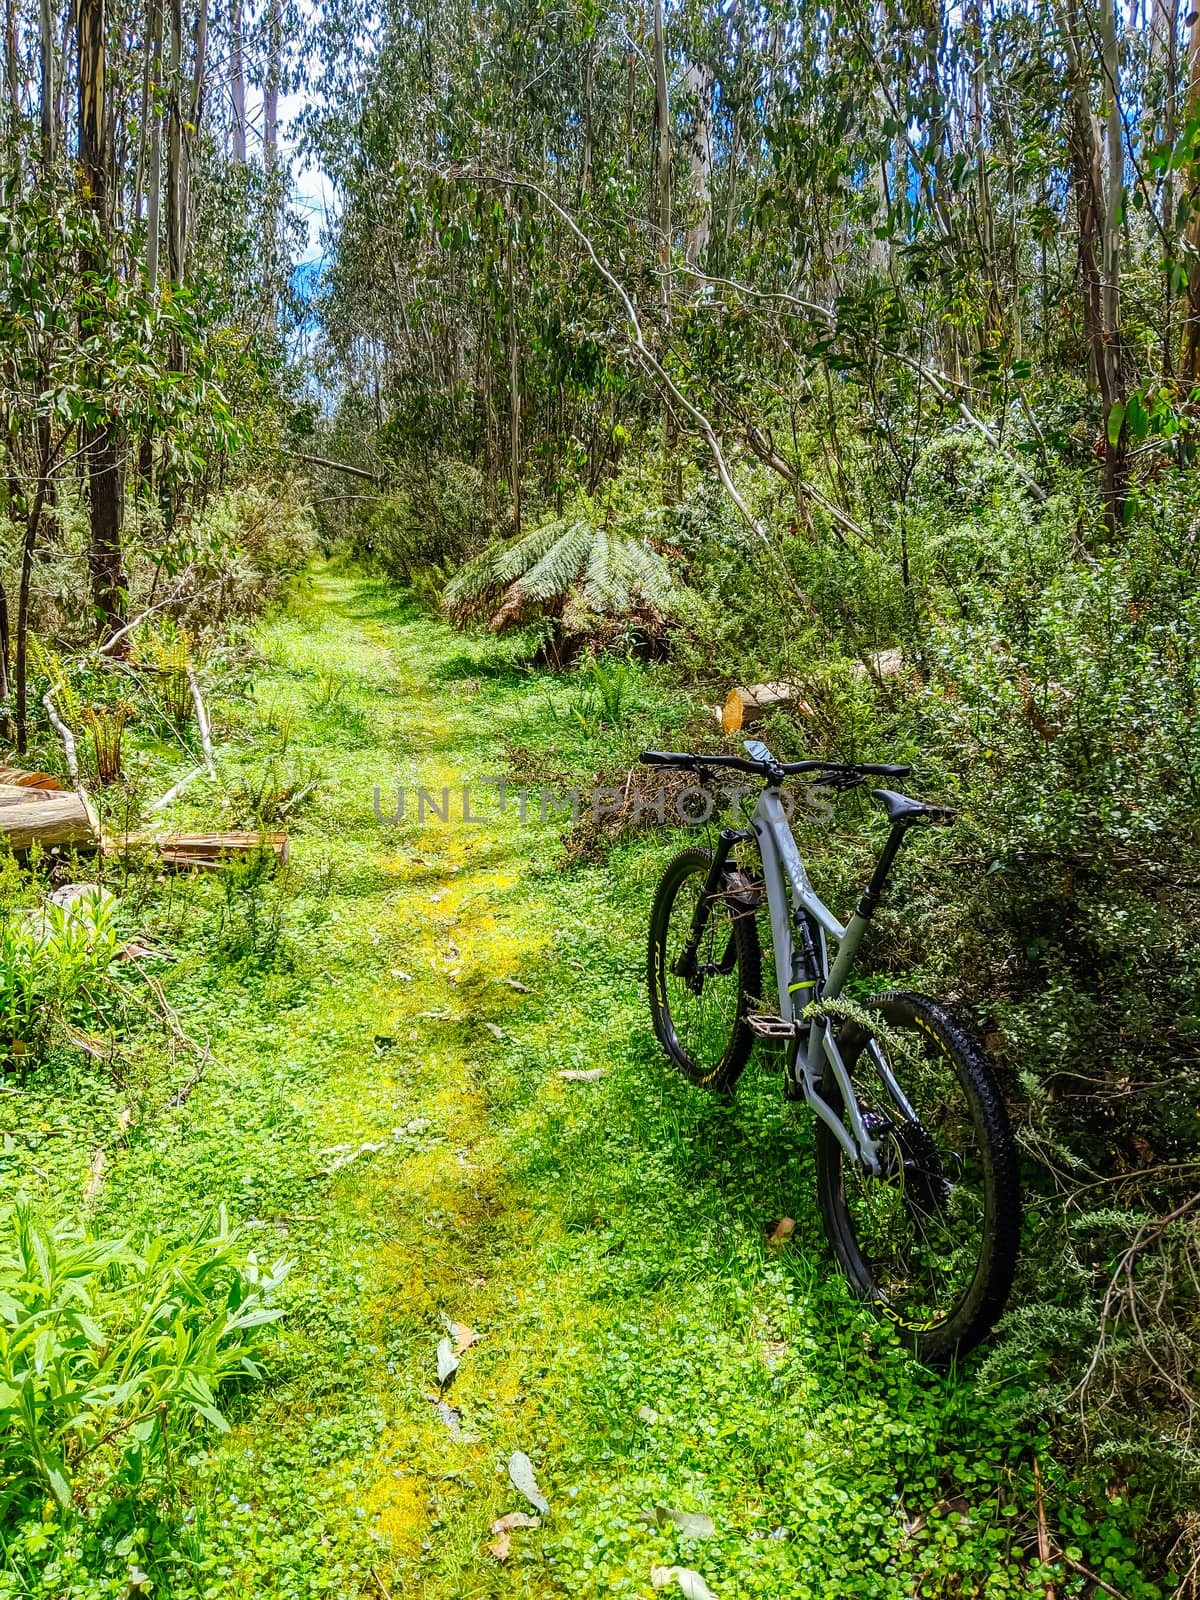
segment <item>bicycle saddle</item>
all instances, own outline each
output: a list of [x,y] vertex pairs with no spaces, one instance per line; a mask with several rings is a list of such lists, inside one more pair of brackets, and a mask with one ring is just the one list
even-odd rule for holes
[[870,790],[871,796],[882,805],[890,822],[894,825],[906,826],[918,822],[951,822],[955,814],[951,808],[931,805],[900,793],[883,789]]

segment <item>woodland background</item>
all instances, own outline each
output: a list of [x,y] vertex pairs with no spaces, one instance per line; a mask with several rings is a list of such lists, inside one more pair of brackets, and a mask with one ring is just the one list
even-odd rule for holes
[[[316,550],[369,562],[459,619],[525,627],[545,659],[612,674],[664,652],[701,703],[756,679],[800,682],[806,709],[765,728],[778,753],[913,761],[924,790],[961,807],[961,825],[935,862],[904,866],[905,915],[884,918],[879,967],[961,997],[997,1056],[1021,1125],[1031,1196],[1026,1273],[988,1367],[1017,1375],[1004,1393],[1015,1420],[1055,1417],[1115,1492],[1158,1496],[1154,1538],[1196,1585],[1200,1011],[1200,589],[1200,15],[1159,0],[1001,0],[596,6],[591,0],[451,0],[437,7],[145,0],[4,0],[0,141],[1,707],[14,753],[47,739],[41,695],[149,606],[199,634],[257,607]],[[303,245],[280,122],[280,96],[304,98],[289,146],[326,174],[335,199],[317,269],[295,271]],[[818,869],[849,885],[868,844],[815,839]]]

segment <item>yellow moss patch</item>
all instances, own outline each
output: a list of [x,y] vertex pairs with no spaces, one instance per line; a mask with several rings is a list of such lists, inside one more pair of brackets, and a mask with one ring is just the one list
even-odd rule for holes
[[379,1533],[390,1542],[394,1554],[414,1557],[418,1554],[428,1519],[428,1491],[424,1481],[409,1475],[396,1473],[377,1481],[366,1497],[366,1508],[377,1517]]

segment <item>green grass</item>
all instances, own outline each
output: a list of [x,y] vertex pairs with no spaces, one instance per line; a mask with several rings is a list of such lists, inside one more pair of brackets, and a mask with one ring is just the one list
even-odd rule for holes
[[[1039,1457],[1050,1541],[1133,1600],[1161,1593],[1131,1555],[1144,1512],[1135,1483],[1093,1491],[1043,1434],[1005,1422],[1003,1392],[919,1369],[851,1301],[833,1271],[816,1218],[809,1131],[765,1065],[752,1064],[734,1100],[710,1100],[669,1073],[650,1036],[642,975],[646,913],[657,869],[679,839],[655,832],[620,843],[604,863],[566,869],[558,825],[436,823],[376,821],[372,789],[451,786],[514,769],[551,783],[612,777],[689,713],[664,668],[634,669],[615,726],[569,715],[574,687],[521,669],[518,643],[458,637],[376,583],[323,568],[256,637],[264,661],[252,695],[231,682],[212,704],[226,793],[270,767],[323,776],[293,820],[293,863],[284,877],[127,884],[125,915],[181,954],[164,978],[171,1003],[214,1058],[181,1107],[168,1103],[194,1064],[142,1042],[114,1079],[90,1062],[60,1054],[5,1095],[4,1193],[28,1192],[48,1215],[78,1214],[96,1147],[110,1157],[91,1214],[96,1231],[187,1228],[220,1204],[262,1240],[261,1257],[294,1259],[265,1379],[225,1399],[235,1427],[225,1439],[196,1434],[154,1493],[119,1497],[95,1480],[66,1521],[53,1507],[7,1530],[0,1596],[125,1597],[133,1565],[151,1576],[155,1600],[209,1597],[650,1595],[652,1566],[691,1566],[725,1597],[1045,1596],[1089,1593],[1077,1569],[1038,1566],[1033,1460]],[[513,1449],[530,1455],[552,1510],[540,1529],[515,1531],[507,1563],[488,1553],[490,1521],[525,1506],[506,1478]],[[432,1402],[442,1313],[479,1331],[449,1390],[464,1437],[454,1441]],[[655,1504],[710,1513],[716,1532],[700,1541],[642,1520]],[[174,820],[213,825],[216,797],[179,804]],[[766,1232],[785,1214],[798,1223],[784,1250],[768,1248]],[[563,1081],[563,1069],[606,1068],[599,1082]],[[318,1174],[363,1146],[376,1146],[328,1177]]]

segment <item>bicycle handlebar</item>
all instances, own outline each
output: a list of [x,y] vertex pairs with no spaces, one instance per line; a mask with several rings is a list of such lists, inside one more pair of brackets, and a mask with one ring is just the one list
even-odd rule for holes
[[748,759],[729,755],[704,755],[649,750],[641,753],[638,761],[647,765],[695,770],[701,768],[726,768],[770,778],[778,773],[788,776],[809,772],[839,773],[900,778],[907,776],[911,770],[910,766],[867,763],[842,763],[819,760],[807,760],[789,763]]

